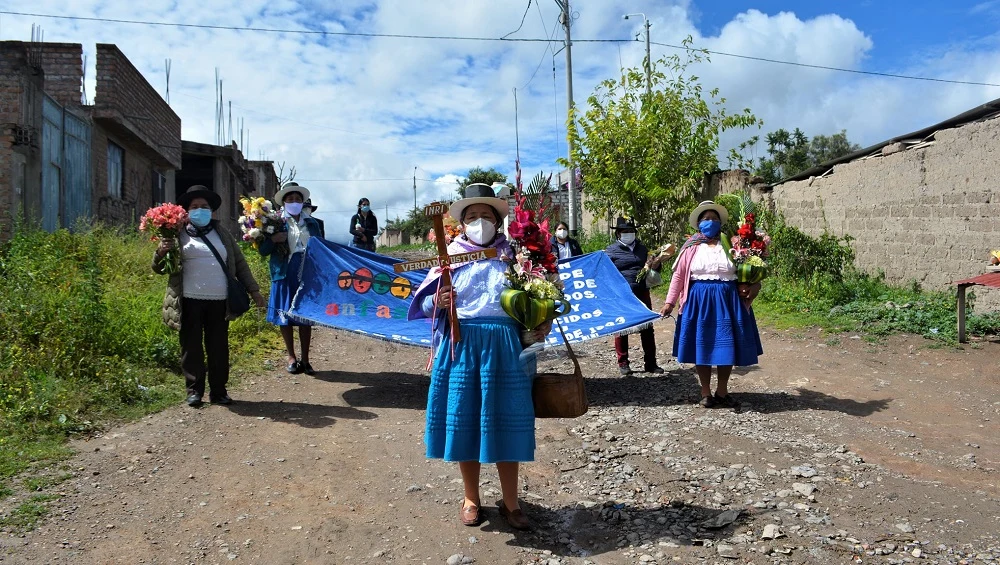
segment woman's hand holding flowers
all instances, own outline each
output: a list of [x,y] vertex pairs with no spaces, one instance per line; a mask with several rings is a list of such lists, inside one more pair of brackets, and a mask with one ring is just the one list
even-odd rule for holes
[[761,282],[756,282],[758,283],[748,284],[742,283],[738,285],[738,293],[743,300],[747,307],[749,307],[753,301],[758,295],[761,289]]
[[171,251],[173,249],[177,246],[175,238],[165,238],[160,238],[159,244],[156,251],[156,255],[161,258],[165,256],[167,252]]
[[537,343],[543,342],[548,334],[551,332],[553,322],[552,320],[548,320],[532,330],[522,330],[521,335],[521,341],[524,346],[528,346]]

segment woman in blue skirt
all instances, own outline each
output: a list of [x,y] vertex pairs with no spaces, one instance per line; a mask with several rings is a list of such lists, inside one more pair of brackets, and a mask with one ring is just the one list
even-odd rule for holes
[[[305,373],[309,375],[316,374],[309,361],[309,353],[311,338],[311,324],[297,322],[288,318],[286,313],[291,307],[291,302],[300,282],[300,271],[305,249],[311,237],[324,237],[323,230],[317,220],[311,217],[311,208],[305,208],[304,203],[311,198],[307,188],[289,182],[273,196],[275,203],[282,207],[282,217],[285,221],[285,230],[264,239],[258,247],[260,255],[269,256],[269,269],[271,284],[267,321],[279,326],[287,352],[287,371],[292,374]],[[294,345],[293,326],[299,326],[301,356],[296,356]]]
[[[505,274],[514,256],[506,237],[497,231],[508,213],[508,202],[495,196],[491,186],[476,183],[466,187],[466,197],[451,205],[450,214],[463,224],[464,232],[448,245],[448,254],[497,249],[497,258],[451,264],[451,286],[441,285],[440,269],[434,268],[415,293],[409,309],[409,319],[432,318],[437,338],[427,403],[425,437],[427,457],[457,462],[463,479],[464,501],[460,511],[460,521],[467,526],[478,526],[484,518],[479,491],[481,464],[496,463],[503,499],[497,502],[500,513],[513,528],[524,530],[532,527],[518,503],[518,463],[533,460],[535,446],[534,417],[532,394],[533,363],[521,360],[523,348],[521,326],[501,308],[500,296],[507,283]],[[453,307],[456,311],[461,335],[456,343],[450,337],[448,312]],[[535,331],[534,339],[544,338],[547,328]]]
[[[706,408],[718,406],[735,408],[740,404],[728,394],[728,383],[733,365],[744,366],[756,364],[763,351],[755,318],[750,304],[760,290],[760,283],[751,285],[737,283],[736,269],[725,247],[720,241],[721,227],[728,217],[726,208],[711,201],[704,201],[689,216],[690,224],[698,231],[685,242],[677,258],[665,303],[660,312],[663,316],[669,315],[676,305],[678,309],[677,324],[674,337],[673,354],[680,363],[694,363],[701,385],[701,405]],[[717,367],[717,389],[713,395],[711,388],[712,365]]]

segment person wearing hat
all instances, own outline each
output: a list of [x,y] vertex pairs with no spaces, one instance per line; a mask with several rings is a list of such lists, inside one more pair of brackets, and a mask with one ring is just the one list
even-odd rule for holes
[[[647,247],[637,239],[636,224],[632,221],[619,216],[614,229],[616,238],[604,251],[628,283],[633,293],[642,303],[651,309],[651,296],[644,279],[636,280],[644,266],[653,269],[659,269],[663,256],[650,257]],[[660,375],[665,372],[657,363],[654,330],[651,326],[639,331],[644,360],[644,371]],[[628,346],[629,340],[627,335],[614,337],[615,349],[620,373],[625,376],[631,376],[633,372],[630,366]]]
[[[449,212],[463,226],[463,233],[452,240],[447,247],[449,255],[495,248],[498,257],[451,265],[452,286],[441,285],[441,268],[433,268],[415,293],[408,312],[408,320],[432,318],[436,345],[426,411],[425,441],[427,457],[458,463],[464,486],[464,501],[460,508],[460,521],[467,526],[478,526],[485,516],[480,497],[480,471],[483,463],[496,463],[503,499],[497,502],[500,513],[511,527],[521,530],[531,529],[531,523],[521,509],[518,500],[518,463],[533,460],[535,447],[534,418],[532,399],[533,357],[520,358],[523,348],[521,326],[502,309],[500,297],[507,284],[506,274],[514,253],[505,235],[499,232],[509,211],[508,201],[496,197],[490,186],[476,182],[466,188],[465,197],[452,204]],[[449,312],[454,307],[462,334],[458,342],[450,341]],[[543,339],[551,327],[551,323],[529,334],[530,341]]]
[[[194,185],[177,198],[177,203],[188,211],[188,223],[175,239],[162,239],[155,253],[152,268],[158,274],[165,274],[165,258],[168,251],[177,247],[180,252],[181,270],[170,275],[163,303],[163,320],[166,325],[178,331],[181,350],[181,369],[186,381],[187,405],[196,407],[202,404],[206,386],[206,372],[212,403],[227,405],[233,403],[228,393],[229,363],[228,324],[233,317],[228,310],[228,272],[238,279],[250,294],[257,306],[263,308],[265,302],[237,241],[211,217],[221,204],[221,196],[201,185]],[[217,256],[226,264],[221,265]]]
[[[735,408],[740,405],[728,392],[728,382],[734,365],[744,366],[756,364],[763,351],[754,314],[749,304],[759,291],[759,283],[752,285],[738,284],[735,267],[722,240],[721,226],[728,220],[727,208],[711,201],[703,201],[689,216],[689,224],[698,231],[682,245],[676,261],[669,289],[661,315],[668,316],[677,305],[678,313],[672,353],[680,363],[694,363],[701,387],[701,405],[707,409],[718,406]],[[712,366],[717,367],[717,387],[714,395],[711,389]]]
[[314,213],[319,207],[311,203],[311,198],[305,201],[303,208],[304,210],[308,210],[310,214],[319,226],[321,233],[325,235],[325,224],[323,220],[314,216]]
[[371,212],[370,201],[366,198],[360,198],[358,205],[357,213],[351,218],[350,231],[352,238],[351,246],[375,252],[375,240],[378,234],[378,223],[374,213]]
[[[306,247],[311,237],[324,237],[322,226],[311,215],[311,207],[305,208],[305,202],[311,199],[309,190],[290,181],[274,195],[274,201],[281,209],[281,215],[285,222],[285,230],[263,239],[258,248],[260,255],[269,256],[269,269],[271,284],[267,321],[278,326],[286,348],[287,358],[287,371],[292,374],[305,373],[309,375],[316,374],[309,360],[312,323],[295,321],[287,317],[286,313],[291,307],[291,301],[300,284],[299,274]],[[298,326],[301,351],[301,356],[296,356],[294,343],[293,326]],[[287,242],[287,247],[275,245]]]

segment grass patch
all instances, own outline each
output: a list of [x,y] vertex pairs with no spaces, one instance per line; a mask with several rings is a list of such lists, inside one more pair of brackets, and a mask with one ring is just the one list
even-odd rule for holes
[[[109,229],[98,226],[51,233],[18,225],[13,238],[0,246],[0,331],[0,419],[0,490],[12,491],[11,478],[21,473],[34,471],[70,456],[66,440],[149,414],[179,402],[184,396],[183,378],[179,376],[179,346],[177,333],[163,325],[161,310],[167,279],[150,270],[154,244],[133,229]],[[233,376],[254,367],[279,344],[278,331],[254,310],[229,325]],[[264,293],[269,287],[266,260],[248,247],[243,251]],[[39,476],[26,478],[23,486],[32,491],[46,488],[51,478]]]
[[7,516],[0,516],[0,527],[4,527],[11,528],[18,531],[31,531],[48,513],[48,508],[44,503],[59,498],[57,495],[40,494],[33,496],[27,501],[14,508]]

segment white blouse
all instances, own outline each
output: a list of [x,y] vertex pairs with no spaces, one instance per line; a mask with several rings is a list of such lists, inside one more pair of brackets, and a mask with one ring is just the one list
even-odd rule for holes
[[[507,317],[500,303],[500,294],[507,285],[506,273],[509,268],[504,261],[493,259],[474,261],[455,270],[452,275],[452,285],[456,295],[456,309],[459,319],[465,319],[481,317]],[[433,302],[434,294],[424,297],[424,302],[421,304],[424,314],[431,318],[435,307]]]
[[716,280],[729,281],[736,280],[735,267],[721,243],[713,247],[703,243],[698,245],[690,266],[690,275],[692,280]]
[[[187,298],[206,300],[222,300],[227,298],[227,281],[221,265],[216,259],[214,254],[201,238],[192,238],[182,229],[179,235],[179,243],[183,268],[182,272],[183,280],[183,296]],[[227,251],[217,232],[213,229],[206,236],[211,242],[223,260],[227,260]]]

